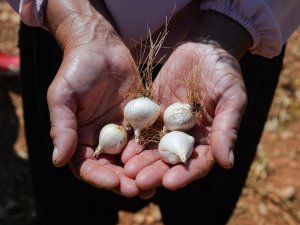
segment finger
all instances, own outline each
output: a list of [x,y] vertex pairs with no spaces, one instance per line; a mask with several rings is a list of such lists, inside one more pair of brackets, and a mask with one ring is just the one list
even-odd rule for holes
[[141,171],[136,177],[136,183],[139,189],[142,190],[149,190],[154,189],[162,185],[162,181],[165,175],[170,168],[170,165],[169,165],[161,160],[159,160],[154,163],[148,166],[141,170]]
[[52,159],[55,166],[62,166],[68,163],[73,155],[77,145],[77,122],[75,114],[76,107],[74,101],[73,103],[71,95],[66,89],[62,87],[62,83],[56,82],[54,81],[51,85],[48,91],[47,96],[51,125],[51,129],[50,134],[52,138],[53,142],[54,148]]
[[156,150],[146,150],[144,151],[132,158],[125,164],[124,169],[126,176],[133,178],[136,178],[137,174],[144,168],[150,165],[156,161],[160,158]]
[[117,166],[113,165],[109,165],[110,168],[118,175],[120,182],[120,183],[119,187],[113,190],[116,193],[123,196],[128,197],[132,197],[136,196],[140,194],[140,190],[137,188],[135,180],[132,179],[126,176],[122,167]]
[[110,165],[110,160],[103,159],[98,161],[93,158],[93,149],[89,148],[90,147],[79,146],[72,159],[70,163],[70,166],[75,176],[87,183],[97,188],[100,188],[112,190],[118,188],[120,184],[119,176],[107,165]]
[[207,145],[203,145],[196,147],[191,157],[186,164],[181,164],[174,166],[169,170],[167,172],[163,178],[162,185],[166,188],[170,190],[176,190],[184,187],[193,181],[205,176],[210,170],[214,164],[215,161],[212,155],[211,148]]
[[156,189],[150,189],[152,190],[142,191],[141,191],[139,195],[140,197],[141,198],[145,200],[147,200],[151,198],[155,195],[156,191]]
[[65,107],[54,106],[56,107],[51,107],[50,113],[51,123],[51,127],[50,136],[52,137],[54,148],[52,159],[54,165],[58,167],[63,166],[69,162],[76,148],[77,142],[77,126],[75,116],[71,111]]
[[138,144],[133,140],[129,141],[128,143],[124,149],[121,156],[121,161],[125,164],[133,157],[139,153],[144,149],[144,147]]
[[245,91],[243,87],[236,84],[223,94],[216,108],[215,118],[214,118],[211,131],[211,145],[213,154],[220,165],[225,168],[231,168],[234,164],[234,155],[233,151],[236,140],[240,122],[245,108],[247,103],[247,97]]

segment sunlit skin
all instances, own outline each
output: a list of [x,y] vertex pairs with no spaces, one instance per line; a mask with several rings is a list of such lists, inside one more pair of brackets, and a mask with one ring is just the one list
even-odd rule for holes
[[[246,31],[233,21],[219,14],[210,12],[200,17],[199,22],[195,24],[195,29],[191,30],[186,42],[178,47],[171,55],[161,70],[154,84],[154,91],[156,98],[160,100],[160,105],[163,110],[172,103],[180,101],[187,102],[187,91],[184,79],[193,79],[193,76],[198,75],[200,81],[198,86],[202,105],[202,114],[192,132],[196,140],[194,152],[186,164],[172,166],[162,161],[156,151],[146,150],[139,155],[127,148],[123,155],[122,159],[125,164],[125,174],[136,179],[137,186],[142,190],[152,190],[161,185],[170,190],[176,190],[184,187],[193,181],[205,176],[216,162],[225,168],[231,168],[234,164],[234,155],[233,151],[237,136],[240,121],[247,103],[247,96],[239,64],[237,60],[243,55],[251,43],[251,39]],[[221,24],[231,27],[231,37],[223,36],[223,32],[220,28]],[[212,39],[206,39],[202,37],[209,37]],[[237,45],[236,40],[241,40]],[[217,27],[211,22],[214,21]]]
[[[90,6],[83,7],[89,14],[95,14],[95,17],[82,16],[68,12],[68,17],[62,17],[64,20],[55,24],[54,20],[49,27],[55,29],[54,33],[64,52],[63,61],[56,76],[49,88],[47,97],[51,122],[51,135],[54,147],[58,149],[58,156],[53,158],[54,165],[60,167],[70,162],[71,169],[78,178],[98,188],[109,189],[127,197],[131,197],[140,194],[134,179],[124,175],[124,170],[117,157],[104,154],[96,160],[93,156],[94,150],[97,146],[100,129],[108,123],[122,124],[123,110],[129,85],[133,85],[133,75],[137,72],[135,64],[127,48],[115,33],[111,25]],[[53,7],[54,13],[57,9],[54,2],[50,1],[48,7]],[[82,7],[79,2],[76,11],[80,11]],[[86,27],[94,28],[86,30]]]
[[[176,49],[165,64],[155,81],[154,88],[154,93],[160,101],[160,106],[164,109],[169,105],[175,102],[186,102],[186,87],[182,81],[185,75],[192,71],[198,71],[199,76],[204,77],[199,84],[200,93],[203,93],[203,116],[199,117],[196,125],[192,131],[192,133],[196,140],[195,149],[193,154],[186,164],[171,166],[160,160],[156,152],[149,150],[133,157],[123,155],[123,159],[126,163],[125,168],[125,173],[129,176],[136,179],[137,184],[139,188],[147,190],[162,185],[169,189],[174,190],[184,187],[191,182],[204,176],[208,173],[216,159],[219,164],[225,168],[231,168],[234,162],[230,160],[230,151],[232,151],[237,137],[237,132],[241,116],[243,112],[246,100],[246,95],[243,82],[236,59],[221,49],[217,49],[212,45],[206,45],[195,43],[186,43]],[[195,67],[200,69],[195,70]]]
[[[162,185],[167,188],[173,190],[183,187],[195,180],[205,176],[216,161],[225,168],[231,168],[233,163],[229,156],[236,140],[238,127],[246,102],[246,95],[242,78],[237,61],[233,56],[222,49],[213,45],[187,42],[176,49],[169,58],[154,83],[153,92],[159,101],[163,109],[173,102],[186,100],[186,90],[181,81],[184,74],[195,68],[200,68],[199,73],[203,78],[199,87],[201,92],[206,92],[203,96],[203,116],[192,132],[196,140],[195,152],[185,165],[170,166],[160,160],[156,151],[146,150],[137,155],[138,145],[131,140],[120,156],[102,154],[96,161],[93,156],[94,150],[97,146],[99,132],[102,127],[109,123],[121,124],[123,119],[122,109],[128,99],[124,98],[128,92],[128,86],[136,84],[132,81],[137,72],[135,64],[129,51],[117,35],[110,23],[86,1],[68,2],[54,0],[47,3],[47,26],[61,46],[64,53],[63,61],[56,76],[49,88],[47,96],[51,123],[51,135],[54,147],[58,150],[58,154],[53,156],[53,164],[58,167],[69,164],[75,176],[84,181],[98,188],[108,189],[127,197],[139,196],[146,199],[154,196],[156,188]],[[72,12],[86,12],[83,14],[73,14]]]

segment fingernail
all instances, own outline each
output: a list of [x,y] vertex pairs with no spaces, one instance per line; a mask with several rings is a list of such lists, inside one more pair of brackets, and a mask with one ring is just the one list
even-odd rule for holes
[[58,157],[58,148],[56,147],[54,147],[52,158],[53,163],[55,164],[56,161]]
[[232,149],[229,154],[229,160],[231,164],[231,167],[233,167],[234,163],[234,155]]

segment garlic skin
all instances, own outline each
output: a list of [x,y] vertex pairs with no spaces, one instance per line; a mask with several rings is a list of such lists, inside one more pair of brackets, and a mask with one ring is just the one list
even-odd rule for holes
[[195,140],[194,137],[191,136],[181,131],[171,131],[163,136],[159,144],[158,148],[158,152],[162,159],[166,162],[170,164],[186,163],[186,162],[193,152]]
[[186,103],[182,103],[176,102],[178,103],[174,103],[168,107],[165,111],[163,116],[164,124],[164,133],[169,130],[170,131],[176,131],[174,130],[181,131],[185,131],[190,129],[195,126],[196,122],[195,114],[193,112],[190,105]]
[[127,139],[128,139],[126,130],[124,127],[114,124],[106,124],[101,130],[99,136],[99,143],[94,153],[94,158],[97,158],[101,153],[116,154],[120,153],[123,149],[127,143]]
[[138,143],[141,130],[150,126],[155,123],[160,113],[160,106],[148,98],[146,97],[139,97],[139,98],[131,100],[131,101],[127,103],[124,109],[124,117],[127,122],[131,125],[134,130],[135,141]]

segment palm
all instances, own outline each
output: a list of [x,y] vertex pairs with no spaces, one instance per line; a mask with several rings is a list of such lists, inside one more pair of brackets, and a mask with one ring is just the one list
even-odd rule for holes
[[230,160],[230,150],[232,150],[236,139],[236,135],[242,113],[246,104],[246,96],[238,65],[236,61],[227,53],[213,46],[189,43],[179,47],[170,57],[162,69],[155,82],[154,91],[163,109],[175,102],[187,102],[187,88],[183,79],[189,80],[194,79],[196,74],[200,82],[197,85],[197,89],[201,96],[200,101],[203,107],[201,112],[201,116],[197,118],[197,125],[191,130],[196,142],[194,151],[191,157],[185,165],[170,166],[160,160],[156,151],[150,150],[145,151],[141,154],[134,157],[128,162],[125,168],[125,173],[132,177],[135,177],[138,185],[141,189],[152,189],[160,185],[164,185],[168,189],[177,189],[185,186],[194,180],[201,178],[207,174],[215,162],[214,157],[224,168],[229,168],[232,166]]
[[48,98],[51,120],[51,135],[54,141],[54,145],[60,149],[60,155],[55,165],[63,165],[68,162],[73,157],[71,161],[71,167],[76,176],[85,181],[97,187],[112,189],[126,196],[132,196],[137,194],[138,190],[135,186],[135,182],[124,175],[122,167],[119,166],[115,157],[109,156],[103,156],[97,161],[93,159],[93,152],[98,143],[98,135],[101,128],[108,123],[121,123],[123,118],[122,111],[122,106],[126,98],[127,88],[132,80],[135,69],[132,59],[127,49],[120,44],[111,48],[106,45],[96,45],[98,46],[84,45],[76,48],[65,55],[62,65],[55,79],[49,89]]

